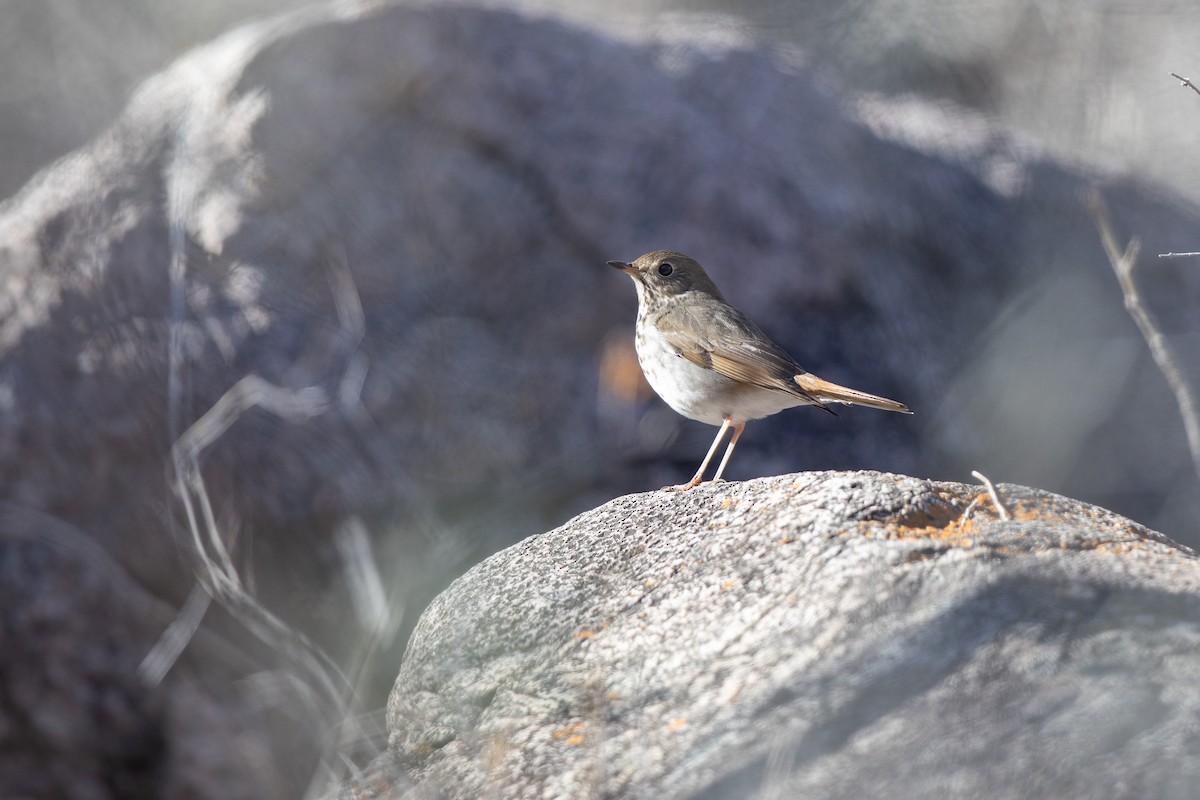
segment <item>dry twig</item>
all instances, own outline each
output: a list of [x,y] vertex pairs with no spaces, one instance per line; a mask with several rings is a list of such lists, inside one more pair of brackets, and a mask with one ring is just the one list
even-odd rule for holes
[[972,514],[977,507],[980,499],[977,495],[967,507],[959,519],[958,524],[960,527],[966,524],[969,520]]
[[1103,199],[1098,189],[1093,187],[1085,196],[1085,203],[1098,229],[1102,244],[1120,285],[1126,309],[1134,320],[1147,344],[1154,361],[1166,379],[1174,395],[1182,417],[1194,468],[1200,478],[1200,405],[1194,392],[1178,366],[1178,361],[1171,346],[1140,297],[1133,275],[1141,243],[1137,237],[1132,238],[1123,253],[1119,247]]
[[1007,510],[1001,502],[997,491],[990,479],[978,471],[973,470],[971,474],[985,486],[1001,520],[1006,521],[1010,520],[1010,516]]
[[1200,96],[1200,89],[1193,82],[1171,71],[1170,75],[1180,81],[1182,86],[1190,88]]

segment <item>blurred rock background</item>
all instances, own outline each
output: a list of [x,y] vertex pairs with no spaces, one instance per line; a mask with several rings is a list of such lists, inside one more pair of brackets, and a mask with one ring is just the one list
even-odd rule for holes
[[[1120,235],[1144,238],[1143,291],[1195,380],[1200,274],[1190,261],[1157,262],[1153,253],[1200,249],[1189,148],[1200,102],[1165,73],[1190,74],[1186,7],[1101,4],[1082,10],[1021,3],[929,9],[918,3],[739,4],[736,8],[617,5],[600,14],[589,7],[339,4],[244,28],[171,65],[176,57],[255,15],[290,9],[292,3],[208,4],[203,11],[146,4],[8,3],[3,11],[0,231],[0,490],[20,539],[4,606],[58,601],[45,576],[91,568],[72,542],[97,543],[120,575],[117,607],[163,604],[117,646],[120,664],[137,664],[195,585],[189,524],[170,482],[170,445],[248,374],[304,394],[291,415],[246,409],[199,459],[213,515],[253,596],[334,654],[372,709],[391,683],[407,631],[432,594],[486,554],[619,494],[687,478],[713,431],[679,418],[642,390],[628,351],[635,305],[632,287],[603,263],[667,245],[698,256],[730,296],[814,373],[910,403],[914,419],[848,409],[838,420],[798,411],[750,426],[727,475],[732,479],[806,469],[865,467],[964,480],[971,470],[1099,503],[1195,546],[1197,494],[1176,405],[1129,317],[1078,192],[1100,181]],[[261,742],[293,709],[284,680],[253,682],[261,719],[218,679],[217,700],[192,709],[131,702],[149,744],[122,760],[136,786],[177,729],[211,740],[179,720],[207,714],[204,728]],[[175,680],[213,676],[213,661],[237,675],[287,672],[288,657],[241,631],[238,609],[215,608]],[[221,769],[289,792],[287,781],[254,766],[275,757],[244,749]],[[208,765],[173,778],[199,795],[230,796],[193,787],[220,770]],[[68,725],[52,713],[9,729]],[[279,759],[312,760],[305,741]]]
[[[614,2],[597,12],[589,3],[545,0],[496,4],[554,12],[635,36],[656,20],[720,14],[716,27],[802,48],[808,62],[848,89],[949,101],[990,114],[1030,135],[1062,157],[1130,170],[1196,198],[1200,190],[1200,171],[1179,163],[1197,138],[1196,110],[1188,106],[1168,72],[1192,77],[1191,34],[1200,22],[1200,9],[1189,3],[1164,0],[1135,4],[1107,1],[1080,6],[1025,0],[931,4],[917,0],[810,0],[806,2]],[[120,0],[99,6],[78,0],[50,0],[38,3],[7,0],[0,4],[3,44],[0,48],[0,115],[5,153],[0,169],[0,195],[8,196],[44,164],[89,140],[118,114],[134,85],[188,49],[246,20],[309,4],[298,0],[253,0],[182,5],[140,0]]]

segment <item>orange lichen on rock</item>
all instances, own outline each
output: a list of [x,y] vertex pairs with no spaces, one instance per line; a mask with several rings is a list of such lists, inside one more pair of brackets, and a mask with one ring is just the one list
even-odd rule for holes
[[[1108,534],[1091,542],[1056,545],[1113,554],[1121,554],[1156,546],[1139,526],[1096,509],[1088,509],[1064,498],[1050,496],[1007,498],[1002,492],[1003,516],[989,493],[981,490],[972,496],[959,497],[945,492],[936,493],[938,501],[862,522],[861,536],[895,539],[929,540],[957,548],[986,547],[988,554],[1006,555],[1028,552],[1017,547],[988,545],[985,536],[986,529],[997,524],[1012,524],[1023,527],[1030,526],[1078,525],[1092,521],[1098,530],[1107,530]],[[909,555],[909,559],[918,560],[935,555],[935,551],[922,551]],[[1042,542],[1033,549],[1056,548],[1039,537],[1035,541]],[[1018,535],[1033,534],[1037,529],[1017,530]],[[1114,523],[1119,524],[1119,533],[1115,536],[1111,533]]]
[[552,732],[553,739],[557,741],[563,741],[570,746],[577,746],[581,744],[585,741],[585,737],[582,731],[584,727],[584,722],[580,721],[558,729]]
[[[952,541],[960,545],[968,546],[973,533],[974,522],[972,517],[965,514],[971,503],[941,491],[937,496],[941,503],[914,509],[873,523],[882,528],[887,538],[914,539],[931,539],[941,541]],[[988,495],[984,494],[970,502],[977,502],[977,507],[988,500]]]
[[1091,549],[1092,552],[1096,552],[1115,555],[1122,555],[1140,549],[1137,542],[1101,542]]

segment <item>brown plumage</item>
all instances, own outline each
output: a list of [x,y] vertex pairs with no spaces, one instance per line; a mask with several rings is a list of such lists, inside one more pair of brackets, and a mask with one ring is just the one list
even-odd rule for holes
[[828,382],[804,370],[740,311],[728,304],[701,266],[693,259],[674,251],[653,251],[631,263],[607,262],[633,277],[639,300],[636,340],[639,361],[652,387],[674,410],[690,418],[722,427],[699,470],[684,489],[698,485],[725,431],[731,426],[735,430],[713,481],[718,480],[746,423],[798,405],[812,405],[832,414],[827,403],[857,405],[910,414],[905,404]]

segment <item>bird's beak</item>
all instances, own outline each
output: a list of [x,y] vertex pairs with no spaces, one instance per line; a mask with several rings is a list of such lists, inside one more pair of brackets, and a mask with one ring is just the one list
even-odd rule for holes
[[607,261],[608,265],[624,272],[632,276],[636,274],[636,270],[631,264],[615,260],[613,261]]

